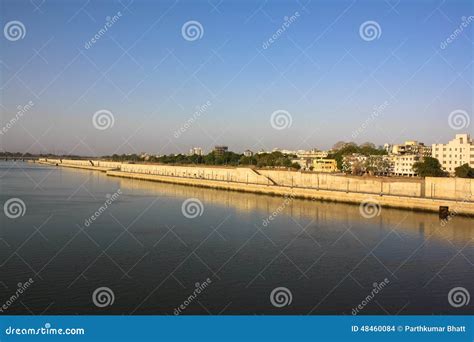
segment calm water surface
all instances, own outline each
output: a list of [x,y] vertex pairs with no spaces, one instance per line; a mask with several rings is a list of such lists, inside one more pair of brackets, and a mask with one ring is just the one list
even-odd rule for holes
[[[369,219],[360,216],[359,206],[303,200],[286,201],[282,198],[116,178],[94,171],[52,167],[26,163],[0,162],[0,201],[2,205],[11,198],[20,198],[26,205],[25,215],[15,219],[0,215],[0,302],[6,302],[15,292],[18,285],[32,278],[35,282],[2,314],[169,314],[186,301],[186,314],[349,314],[370,294],[374,287],[386,279],[387,285],[365,304],[359,314],[474,314],[473,303],[455,309],[448,303],[448,292],[455,287],[464,287],[474,296],[474,219],[457,216],[445,226],[441,226],[437,215],[383,208],[379,216]],[[109,287],[116,297],[112,305],[100,309],[93,303],[92,294],[98,287]],[[271,304],[270,294],[276,287],[286,287],[292,294],[291,304],[280,308]],[[183,216],[182,203],[189,198],[198,199],[203,203],[202,215],[192,218]],[[119,197],[88,226],[85,222],[119,189]],[[208,277],[212,281],[195,299],[187,300],[198,284],[202,284]],[[275,217],[267,224],[262,224],[269,216]]]

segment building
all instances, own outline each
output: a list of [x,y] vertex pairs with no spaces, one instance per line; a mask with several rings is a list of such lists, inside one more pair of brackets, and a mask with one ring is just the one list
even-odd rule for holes
[[328,152],[324,151],[321,151],[316,149],[311,149],[313,150],[306,151],[302,150],[296,151],[296,155],[301,158],[309,158],[320,159],[325,158],[328,156]]
[[301,170],[310,170],[311,164],[311,159],[303,158],[298,158],[296,159],[292,159],[291,162],[300,165]]
[[424,145],[424,143],[412,140],[413,141],[407,141],[403,144],[393,144],[395,145],[385,144],[384,149],[391,155],[406,155],[404,154],[413,155],[417,155],[422,157],[431,156],[432,152],[432,147]]
[[365,172],[370,175],[381,176],[388,176],[393,174],[394,166],[394,156],[384,155],[369,155],[363,165],[365,168]]
[[455,168],[467,163],[470,167],[474,167],[474,143],[469,134],[456,134],[455,138],[446,144],[432,144],[432,156],[439,161],[444,171],[454,174]]
[[214,151],[215,155],[219,156],[223,156],[225,152],[229,151],[227,146],[215,146]]
[[409,140],[402,144],[385,144],[384,148],[389,154],[391,164],[389,174],[396,176],[406,176],[410,177],[417,176],[416,172],[413,169],[413,165],[417,162],[422,161],[424,157],[430,157],[432,154],[432,146],[427,146],[423,143],[415,140]]
[[315,148],[314,148],[310,150],[291,150],[275,148],[270,152],[258,152],[260,153],[264,153],[281,152],[282,154],[289,155],[294,155],[298,157],[299,158],[305,158],[310,159],[319,158],[317,159],[325,158],[329,155],[327,151],[322,151]]
[[349,173],[355,175],[364,175],[366,174],[378,176],[388,176],[393,174],[393,156],[383,155],[371,155],[367,156],[362,154],[356,153],[352,153],[354,154],[344,156],[342,163],[342,172]]
[[141,152],[140,154],[140,158],[146,161],[148,161],[150,159],[150,155],[149,154],[145,152]]
[[396,176],[407,176],[412,177],[417,176],[417,173],[414,171],[413,166],[415,163],[421,161],[423,157],[417,154],[405,154],[403,155],[396,155],[392,156],[392,160],[393,166],[392,174]]
[[354,175],[358,175],[365,174],[366,172],[366,167],[365,167],[368,157],[364,155],[357,153],[352,153],[354,154],[346,155],[343,157],[342,166],[342,171],[346,173],[349,173]]
[[244,154],[245,157],[251,157],[253,156],[253,152],[252,151],[247,149],[248,150],[245,150],[243,154]]
[[197,155],[201,156],[203,155],[203,151],[201,147],[193,147],[192,149],[191,147],[189,154],[192,155]]
[[313,159],[312,164],[314,173],[315,172],[326,172],[324,173],[331,172],[336,172],[338,171],[337,166],[337,161],[334,159]]

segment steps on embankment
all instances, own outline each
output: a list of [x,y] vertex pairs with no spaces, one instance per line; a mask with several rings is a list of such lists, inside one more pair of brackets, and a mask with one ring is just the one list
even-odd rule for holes
[[263,177],[267,179],[270,184],[271,182],[271,185],[278,185],[271,177],[264,175],[257,171],[256,169],[251,168],[249,169],[257,175],[261,177]]

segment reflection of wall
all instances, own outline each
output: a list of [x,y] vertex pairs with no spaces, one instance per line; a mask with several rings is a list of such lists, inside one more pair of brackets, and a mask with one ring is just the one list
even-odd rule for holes
[[206,205],[212,205],[224,207],[230,207],[242,213],[258,212],[262,220],[277,210],[280,215],[290,216],[297,220],[305,219],[314,221],[312,225],[319,226],[329,223],[339,222],[347,227],[359,225],[374,224],[387,228],[392,227],[396,230],[403,230],[409,233],[420,234],[420,227],[424,227],[423,235],[439,239],[452,239],[464,241],[474,238],[474,228],[471,223],[472,218],[463,217],[459,216],[442,225],[440,220],[436,214],[417,212],[386,208],[382,208],[382,214],[372,219],[367,219],[361,216],[358,205],[295,199],[288,201],[283,205],[285,198],[258,194],[234,192],[164,183],[157,183],[123,178],[119,178],[120,187],[124,192],[135,191],[149,195],[167,196],[184,199],[189,198],[198,198]]

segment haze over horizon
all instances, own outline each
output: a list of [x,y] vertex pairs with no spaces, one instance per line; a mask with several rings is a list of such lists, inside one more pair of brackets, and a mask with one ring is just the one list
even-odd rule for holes
[[[2,27],[15,20],[24,24],[24,38],[8,39],[6,33],[0,38],[1,117],[0,128],[5,128],[18,113],[18,107],[33,103],[16,121],[0,133],[0,150],[36,153],[45,152],[94,156],[146,152],[156,154],[187,153],[191,147],[200,146],[207,152],[215,145],[226,145],[233,151],[253,150],[329,148],[339,141],[372,142],[377,145],[417,140],[429,145],[436,142],[447,142],[460,133],[474,134],[472,122],[458,131],[449,125],[450,112],[463,111],[472,119],[473,105],[473,23],[469,20],[474,13],[471,1],[401,1],[397,3],[365,1],[340,1],[332,3],[309,1],[272,3],[253,1],[240,2],[162,1],[152,4],[146,1],[113,1],[90,3],[84,0],[64,3],[49,1],[38,4],[25,0],[1,2]],[[360,28],[367,22],[375,22],[376,38],[364,36]],[[95,113],[104,114],[106,130],[94,123]],[[282,114],[284,128],[274,126],[272,113]],[[450,42],[445,42],[464,22],[469,24]],[[189,22],[198,33],[197,38],[184,29]],[[109,25],[105,33],[99,33],[108,21]]]

